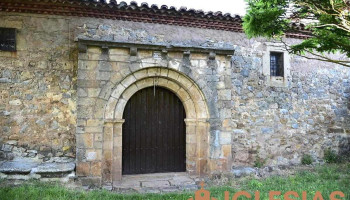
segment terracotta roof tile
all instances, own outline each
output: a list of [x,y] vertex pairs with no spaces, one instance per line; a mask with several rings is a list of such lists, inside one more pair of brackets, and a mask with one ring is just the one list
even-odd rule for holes
[[[238,15],[231,15],[230,13],[214,12],[205,12],[201,10],[189,9],[185,7],[181,7],[178,9],[172,6],[163,5],[159,6],[155,4],[150,5],[144,2],[139,5],[137,2],[133,1],[128,4],[124,1],[118,2],[115,0],[110,0],[109,3],[105,0],[1,0],[0,5],[0,11],[12,12],[36,13],[41,14],[64,15],[68,16],[91,17],[111,19],[152,23],[166,24],[193,27],[239,32],[243,32],[242,25],[242,18]],[[292,28],[296,28],[297,32],[287,34],[288,37],[301,38],[308,37],[308,33],[303,25],[292,24]]]

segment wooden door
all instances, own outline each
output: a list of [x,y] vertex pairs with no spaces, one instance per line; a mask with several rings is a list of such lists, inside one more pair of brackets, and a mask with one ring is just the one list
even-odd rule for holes
[[178,97],[172,92],[166,89],[159,87],[150,87],[141,90],[134,94],[127,103],[123,116],[125,120],[123,125],[122,158],[122,174],[139,174],[165,172],[180,172],[186,170],[185,160],[186,148],[185,125],[184,121],[185,117],[185,111],[182,103]]

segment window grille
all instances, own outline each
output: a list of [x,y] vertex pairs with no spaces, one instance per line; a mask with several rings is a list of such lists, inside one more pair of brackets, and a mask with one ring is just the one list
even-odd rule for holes
[[9,51],[13,52],[16,51],[16,29],[14,28],[0,28],[0,51]]
[[271,52],[270,55],[270,76],[284,76],[283,71],[284,67],[283,58],[283,53],[279,52]]

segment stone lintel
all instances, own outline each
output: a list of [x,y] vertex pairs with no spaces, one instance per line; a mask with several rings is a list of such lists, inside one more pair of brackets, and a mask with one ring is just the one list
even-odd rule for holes
[[[208,54],[213,53],[216,55],[233,55],[235,50],[232,48],[216,48],[208,47],[194,46],[192,47],[176,45],[177,46],[171,46],[163,44],[159,44],[139,43],[130,43],[126,42],[110,41],[101,41],[97,40],[81,39],[82,38],[78,39],[78,46],[85,46],[85,50],[87,45],[88,46],[96,46],[101,47],[106,46],[109,48],[125,48],[129,49],[134,48],[138,50],[161,50],[162,52],[167,51],[184,52],[199,53],[203,53]],[[79,52],[81,52],[80,48],[79,47]],[[82,51],[84,51],[84,48],[82,48]],[[130,53],[132,53],[131,50]]]

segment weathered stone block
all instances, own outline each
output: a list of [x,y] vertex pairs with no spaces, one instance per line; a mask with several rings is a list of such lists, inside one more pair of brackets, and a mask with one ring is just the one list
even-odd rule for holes
[[67,162],[69,163],[45,163],[38,165],[35,169],[34,167],[32,171],[33,173],[42,174],[50,174],[54,175],[55,174],[66,173],[74,171],[75,167],[75,163],[71,162]]
[[112,48],[110,49],[109,50],[109,54],[112,55],[129,55],[130,51],[129,53],[130,50],[127,48]]
[[219,143],[223,145],[231,144],[232,140],[231,137],[231,133],[229,132],[221,132],[219,137],[220,139]]
[[93,143],[94,139],[93,141],[94,134],[88,133],[84,133],[86,134],[81,134],[77,135],[77,142],[80,148],[93,148]]
[[86,149],[86,154],[85,156],[87,161],[100,161],[102,156],[102,152],[101,149],[88,149],[87,151]]
[[129,86],[127,90],[125,90],[122,96],[122,98],[126,100],[130,99],[132,95],[138,91],[138,86],[137,88],[136,84],[133,84]]
[[22,160],[14,161],[7,161],[0,164],[0,171],[1,173],[10,174],[27,174],[31,172],[33,170],[31,169],[35,167],[39,164],[37,163],[29,160],[23,159]]
[[119,99],[119,100],[115,109],[114,118],[117,119],[122,119],[123,112],[126,104],[127,102],[127,101],[123,99]]
[[161,71],[159,68],[149,68],[148,70],[147,68],[147,73],[148,75],[146,76],[150,77],[159,76]]
[[13,148],[13,145],[7,144],[3,144],[1,150],[5,152],[11,152]]
[[120,137],[114,137],[114,143],[113,143],[115,147],[122,147],[122,137],[118,136]]
[[111,54],[109,56],[109,61],[116,62],[125,62],[129,61],[130,57],[129,55],[112,54]]
[[153,51],[149,50],[139,50],[138,53],[138,57],[141,58],[148,58],[152,57]]
[[179,73],[177,72],[172,71],[174,70],[169,70],[168,75],[168,77],[174,80],[178,80],[179,76]]
[[208,58],[208,54],[200,53],[191,53],[190,58],[196,60],[207,60]]
[[112,70],[111,65],[111,63],[109,62],[104,61],[100,61],[98,64],[98,69],[99,71],[103,71],[110,72]]
[[186,137],[186,143],[189,144],[195,144],[196,142],[197,136],[194,134],[187,134]]
[[132,75],[128,76],[120,83],[126,88],[128,87],[136,81],[136,78]]
[[140,80],[146,77],[148,77],[148,75],[147,70],[141,70],[139,71],[138,71],[133,74],[137,80]]
[[103,162],[92,162],[91,165],[91,176],[93,176],[100,177],[102,172],[102,167],[101,169],[102,163]]
[[232,168],[232,173],[233,173],[235,177],[240,178],[238,177],[246,176],[251,174],[255,174],[257,172],[254,168],[248,167],[238,167],[233,169]]
[[174,70],[178,70],[181,64],[179,61],[174,60],[170,60],[168,63],[169,68],[173,69]]
[[225,90],[218,90],[218,98],[221,100],[231,100],[231,90],[227,89]]
[[86,80],[78,79],[77,82],[77,86],[80,88],[95,88],[100,87],[100,81],[96,80]]
[[103,131],[103,127],[101,126],[86,126],[85,128],[85,132],[96,133],[101,133]]
[[160,188],[169,187],[170,185],[169,181],[158,181],[154,182],[150,181],[145,181],[141,183],[142,185],[142,187],[146,187],[147,189],[147,187],[154,188]]
[[330,128],[326,131],[329,133],[344,133],[344,129],[342,128]]
[[107,81],[109,80],[111,76],[110,72],[100,71],[97,73],[96,79],[98,80],[102,80]]
[[99,60],[102,53],[102,52],[101,48],[93,47],[89,47],[91,48],[88,48],[87,52],[87,56],[89,60],[91,60],[95,61]]
[[9,101],[9,105],[16,106],[18,106],[22,104],[21,100],[20,99],[17,99]]
[[108,100],[111,95],[113,89],[115,85],[115,84],[111,82],[107,82],[101,89],[101,91],[99,95],[99,98],[106,100]]
[[91,106],[95,105],[96,101],[97,100],[90,98],[86,98],[83,97],[79,98],[79,101],[77,101],[77,105],[82,106]]
[[222,145],[221,149],[222,147],[222,154],[225,158],[230,159],[231,157],[232,145],[230,144],[226,145]]

